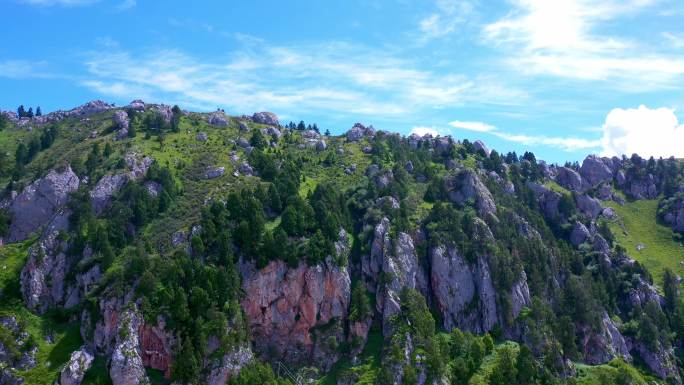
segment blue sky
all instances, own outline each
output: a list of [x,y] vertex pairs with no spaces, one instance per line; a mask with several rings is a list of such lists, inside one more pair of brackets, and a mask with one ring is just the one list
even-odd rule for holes
[[608,155],[638,152],[644,155],[684,157],[684,3],[680,0],[488,0],[192,1],[110,0],[1,0],[0,14],[4,15],[0,45],[0,109],[14,109],[20,104],[42,107],[43,111],[66,109],[96,98],[124,105],[134,99],[178,105],[186,109],[211,111],[219,107],[236,116],[266,109],[277,113],[283,121],[303,119],[340,134],[358,121],[391,131],[450,134],[457,138],[481,139],[500,151],[532,149],[538,157],[556,162],[582,159],[588,152]]

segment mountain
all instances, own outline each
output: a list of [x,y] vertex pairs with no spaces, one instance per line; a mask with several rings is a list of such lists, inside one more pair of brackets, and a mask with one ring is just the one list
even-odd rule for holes
[[677,159],[605,158],[590,155],[580,164],[552,165],[536,159],[532,152],[499,154],[481,142],[417,135],[406,137],[357,123],[342,136],[321,135],[315,126],[284,124],[271,112],[229,117],[224,111],[197,113],[137,100],[122,108],[98,100],[70,110],[28,118],[4,111],[0,116],[0,179],[5,186],[0,203],[0,385],[9,384],[401,384],[681,384],[684,331],[684,302],[680,297],[680,275],[684,270],[684,164]]

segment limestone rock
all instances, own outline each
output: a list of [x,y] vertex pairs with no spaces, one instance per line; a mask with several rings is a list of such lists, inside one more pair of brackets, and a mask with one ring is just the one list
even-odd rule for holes
[[490,150],[485,144],[483,141],[479,140],[475,140],[473,143],[473,146],[476,152],[478,152],[481,150],[485,153],[487,157],[489,156],[491,151]]
[[248,346],[241,346],[226,353],[221,359],[219,364],[211,370],[207,378],[206,384],[211,385],[225,385],[230,378],[238,374],[243,367],[253,360],[253,354],[251,350]]
[[110,205],[112,197],[129,181],[128,175],[124,174],[117,174],[115,175],[106,175],[100,179],[96,185],[90,193],[90,199],[95,215],[99,215]]
[[596,186],[602,182],[611,181],[613,176],[612,170],[607,166],[603,159],[594,155],[590,155],[585,158],[579,171],[581,176],[592,186]]
[[149,384],[143,364],[139,343],[138,330],[142,321],[135,307],[122,313],[118,323],[118,331],[116,337],[116,343],[111,358],[110,370],[109,371],[113,385],[132,385]]
[[224,113],[220,111],[219,111],[212,113],[209,117],[209,123],[212,125],[220,127],[224,127],[228,125],[228,119]]
[[30,248],[27,262],[22,269],[20,278],[21,290],[26,305],[31,309],[40,313],[45,312],[48,308],[57,304],[63,300],[65,290],[64,281],[68,272],[67,253],[68,246],[66,242],[60,239],[60,233],[67,230],[69,226],[68,218],[70,213],[65,211],[57,214],[45,229],[38,243]]
[[591,219],[595,219],[602,213],[604,208],[599,200],[588,195],[587,194],[575,194],[576,205],[579,211],[586,216]]
[[12,203],[9,210],[12,215],[12,220],[9,231],[9,241],[14,242],[23,240],[27,238],[40,227],[47,223],[59,208],[66,204],[70,193],[78,189],[80,181],[77,176],[68,165],[64,170],[53,170],[45,177],[37,180],[25,188],[23,192],[16,197]]
[[133,101],[128,105],[129,110],[130,109],[139,112],[145,111],[146,107],[145,102],[139,99],[137,99]]
[[94,359],[93,354],[88,351],[86,347],[82,347],[78,350],[77,350],[72,353],[68,362],[62,371],[56,384],[57,385],[80,385],[84,378],[85,374],[91,366]]
[[589,239],[591,235],[589,231],[583,223],[576,221],[573,227],[572,231],[570,235],[570,241],[572,245],[576,247]]
[[365,136],[371,137],[375,135],[375,129],[371,126],[367,127],[360,123],[355,123],[353,127],[346,133],[347,140],[351,142],[355,142],[361,140]]
[[471,170],[464,170],[454,175],[447,176],[444,181],[445,185],[445,189],[451,201],[460,205],[464,205],[470,201],[474,202],[480,216],[484,216],[496,213],[496,205],[491,194],[487,188],[482,182],[476,172]]
[[225,167],[221,166],[220,167],[216,167],[208,169],[205,174],[205,178],[208,179],[213,179],[217,178],[221,176],[225,173]]
[[559,167],[557,170],[556,182],[563,187],[569,190],[574,191],[583,191],[583,184],[582,177],[576,171],[566,167]]
[[594,365],[603,364],[617,357],[623,358],[626,362],[631,362],[632,358],[625,339],[608,315],[604,312],[602,318],[599,332],[592,331],[589,327],[582,327],[580,331],[581,335],[579,342],[580,348],[587,363]]
[[280,126],[277,115],[271,112],[257,112],[252,115],[252,120],[256,123],[275,126]]

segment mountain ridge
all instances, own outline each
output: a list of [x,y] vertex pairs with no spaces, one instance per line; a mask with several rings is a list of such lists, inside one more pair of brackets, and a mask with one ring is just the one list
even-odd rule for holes
[[[627,250],[613,232],[621,218],[613,206],[660,200],[649,226],[670,227],[676,245],[684,216],[684,168],[679,160],[587,156],[581,165],[550,165],[536,159],[532,152],[500,154],[483,143],[412,134],[408,138],[358,123],[341,136],[327,136],[305,126],[280,125],[275,114],[264,112],[234,117],[221,112],[197,113],[138,100],[122,108],[98,101],[39,117],[19,118],[3,111],[0,178],[8,183],[1,200],[3,245],[1,262],[12,259],[4,250],[17,250],[21,267],[18,290],[0,297],[3,336],[21,328],[27,309],[51,325],[79,324],[81,340],[57,366],[39,361],[27,369],[13,359],[3,360],[8,370],[0,383],[17,384],[23,376],[41,369],[55,376],[36,383],[94,383],[133,384],[172,379],[178,383],[288,383],[268,366],[283,362],[308,378],[329,380],[325,372],[337,373],[336,383],[354,383],[371,374],[377,384],[467,383],[476,379],[496,384],[514,377],[516,383],[590,381],[592,373],[603,373],[602,382],[644,382],[650,376],[681,384],[680,348],[684,306],[679,297],[679,269],[649,271],[630,255],[640,255],[642,250]],[[367,340],[382,334],[381,360],[365,372],[360,362]],[[31,358],[53,344],[36,343],[34,353],[23,340],[9,337],[1,341],[3,348]],[[684,258],[676,252],[652,258]]]

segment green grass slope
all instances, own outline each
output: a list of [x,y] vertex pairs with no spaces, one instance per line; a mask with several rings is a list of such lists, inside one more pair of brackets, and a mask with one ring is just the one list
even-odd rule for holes
[[628,254],[640,262],[653,274],[655,281],[660,283],[664,269],[668,268],[677,274],[684,275],[684,248],[678,235],[668,227],[657,222],[657,216],[658,200],[638,200],[620,205],[614,202],[605,202],[616,211],[618,219],[608,222],[615,237],[616,242],[625,248]]

